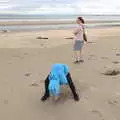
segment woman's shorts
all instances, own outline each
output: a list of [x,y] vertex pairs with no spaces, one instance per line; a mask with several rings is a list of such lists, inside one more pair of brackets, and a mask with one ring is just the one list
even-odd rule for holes
[[84,41],[76,40],[74,44],[73,49],[74,51],[78,51],[83,47],[84,43]]

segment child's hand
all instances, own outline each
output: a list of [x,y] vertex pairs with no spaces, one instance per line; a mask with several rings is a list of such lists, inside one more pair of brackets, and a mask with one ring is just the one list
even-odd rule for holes
[[54,96],[54,101],[57,102],[60,100],[60,96]]

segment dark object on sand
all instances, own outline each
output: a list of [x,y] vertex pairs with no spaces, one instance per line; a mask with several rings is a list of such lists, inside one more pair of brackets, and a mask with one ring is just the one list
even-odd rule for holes
[[83,63],[85,61],[83,60],[78,60],[73,62],[75,63],[73,64]]
[[67,39],[74,39],[74,37],[66,37],[68,38],[64,38]]
[[27,77],[31,75],[31,73],[26,73],[25,76]]
[[2,30],[3,33],[7,33],[9,31],[7,30]]
[[110,71],[106,71],[106,72],[102,74],[109,76],[114,76],[120,74],[120,71],[118,70],[108,70]]
[[120,56],[120,53],[117,53],[116,56]]
[[119,61],[114,61],[111,63],[118,64],[120,63]]
[[39,36],[41,37],[37,37],[37,39],[47,39],[49,38],[43,37]]

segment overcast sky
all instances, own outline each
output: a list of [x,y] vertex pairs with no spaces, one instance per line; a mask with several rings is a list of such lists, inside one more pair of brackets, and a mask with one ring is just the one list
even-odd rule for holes
[[120,0],[0,0],[0,13],[4,13],[2,14],[8,13],[12,13],[35,14],[80,14],[78,13],[87,14],[120,14]]

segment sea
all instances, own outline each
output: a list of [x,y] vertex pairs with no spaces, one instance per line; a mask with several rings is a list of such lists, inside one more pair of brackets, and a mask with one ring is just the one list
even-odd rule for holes
[[[88,28],[92,28],[109,27],[114,27],[112,26],[120,27],[120,15],[77,15],[79,14],[75,15],[54,15],[56,14],[52,15],[27,15],[29,14],[25,15],[26,14],[22,15],[8,14],[3,15],[2,13],[0,16],[0,22],[15,21],[24,21],[22,22],[27,21],[75,21],[78,16],[82,16],[85,20],[86,21],[99,21],[99,23],[94,23],[86,24],[86,27]],[[76,25],[74,24],[60,24],[54,25],[50,24],[52,25],[18,25],[20,26],[16,25],[8,25],[10,26],[4,25],[0,25],[0,30],[19,31],[24,30],[43,30],[60,29],[69,29],[74,27]]]

